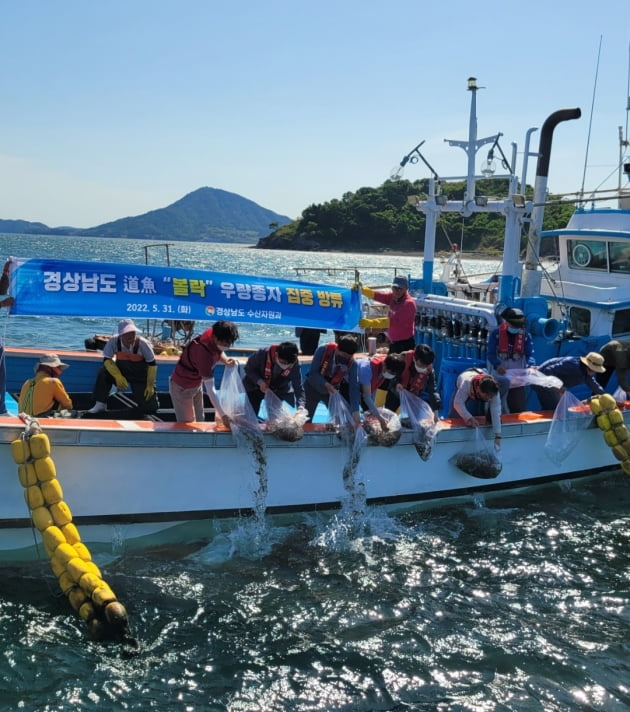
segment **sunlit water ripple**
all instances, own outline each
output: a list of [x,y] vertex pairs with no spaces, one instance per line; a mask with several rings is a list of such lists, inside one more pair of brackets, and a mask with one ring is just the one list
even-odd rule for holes
[[[346,513],[267,521],[264,532],[249,519],[232,529],[220,531],[204,545],[138,553],[124,552],[124,542],[116,542],[117,554],[96,561],[129,612],[138,647],[95,644],[58,590],[47,561],[2,570],[0,581],[0,617],[4,636],[0,710],[196,710],[328,712],[391,710],[463,711],[536,710],[630,710],[629,616],[630,481],[620,472],[580,487],[554,486],[535,492],[394,516],[370,509],[357,522]],[[269,272],[308,262],[352,264],[345,255],[276,253],[185,244],[173,251],[196,264],[201,253],[215,254],[214,269],[248,272],[251,265],[275,261]],[[135,242],[98,241],[89,258],[111,260]],[[416,261],[383,256],[375,259],[416,272]],[[43,242],[39,254],[60,254],[59,239]],[[86,324],[78,321],[74,333],[81,344]],[[5,244],[5,254],[24,254],[12,244]],[[7,331],[19,341],[18,319]],[[235,253],[244,254],[243,262],[228,263]]]

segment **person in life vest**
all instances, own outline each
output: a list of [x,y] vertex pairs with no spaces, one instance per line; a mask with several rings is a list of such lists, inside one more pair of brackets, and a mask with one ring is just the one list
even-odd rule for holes
[[442,399],[437,387],[437,382],[434,367],[435,353],[431,347],[426,344],[421,344],[416,346],[414,350],[404,352],[405,368],[395,388],[389,391],[385,404],[388,409],[396,411],[400,405],[400,395],[401,390],[407,390],[426,401],[436,414],[442,406]]
[[232,321],[216,321],[213,326],[191,340],[184,348],[169,380],[169,390],[177,422],[200,422],[205,420],[203,400],[203,388],[204,384],[218,419],[222,419],[224,425],[229,426],[229,420],[221,408],[214,385],[214,369],[219,362],[228,367],[236,366],[236,360],[227,356],[224,352],[231,347],[239,337],[238,328]]
[[449,417],[461,417],[468,427],[478,427],[476,416],[486,416],[486,409],[488,409],[494,433],[494,444],[496,449],[500,448],[501,432],[501,403],[499,385],[496,379],[481,369],[468,369],[459,375],[456,382],[456,388]]
[[557,357],[546,360],[537,368],[544,376],[554,376],[562,381],[563,387],[558,389],[544,387],[536,385],[532,386],[539,399],[542,410],[555,410],[564,389],[587,385],[594,397],[604,393],[604,388],[596,379],[596,375],[606,373],[604,358],[600,353],[591,352],[583,356],[573,356]]
[[361,396],[361,405],[364,410],[369,410],[378,420],[383,430],[387,430],[388,423],[378,410],[377,401],[381,400],[381,396],[375,397],[378,391],[382,391],[382,403],[386,398],[388,385],[401,376],[405,367],[404,357],[400,354],[378,354],[370,358],[362,358],[356,359],[359,385]]
[[360,288],[363,296],[388,306],[388,314],[384,324],[384,319],[361,319],[358,324],[362,328],[380,328],[386,325],[388,338],[390,342],[389,349],[390,353],[401,353],[415,347],[415,330],[416,304],[414,299],[408,292],[408,279],[403,276],[395,276],[392,282],[391,291],[376,291],[368,287],[363,286],[356,282],[355,287]]
[[153,349],[149,341],[137,335],[138,329],[131,319],[123,319],[118,322],[117,335],[109,339],[103,349],[104,365],[98,372],[93,392],[94,406],[86,412],[94,415],[103,412],[107,409],[106,401],[113,385],[120,391],[124,391],[131,386],[133,399],[140,414],[152,414],[158,410],[159,404],[155,389],[157,367]]
[[487,357],[490,372],[499,383],[502,394],[502,408],[504,413],[516,413],[523,412],[526,408],[527,392],[524,386],[510,388],[510,383],[508,371],[512,369],[524,369],[536,366],[532,339],[526,328],[525,315],[520,309],[508,307],[500,315],[503,320],[488,336]]
[[327,404],[331,395],[338,391],[347,400],[356,423],[360,423],[358,371],[354,356],[358,349],[358,342],[355,336],[345,335],[339,338],[337,343],[333,342],[320,346],[313,356],[310,369],[305,380],[304,386],[307,412],[311,423],[318,404],[323,401]]
[[36,417],[48,417],[61,410],[70,410],[74,407],[72,401],[60,379],[61,372],[69,366],[60,360],[57,354],[50,353],[41,357],[39,361],[34,367],[35,377],[27,380],[22,386],[19,398],[19,412]]
[[273,345],[257,350],[247,359],[244,369],[245,373],[243,383],[247,394],[255,413],[257,414],[265,394],[269,390],[276,394],[279,398],[294,407],[305,407],[305,397],[302,376],[298,356],[298,347],[294,342],[286,341],[279,344]]

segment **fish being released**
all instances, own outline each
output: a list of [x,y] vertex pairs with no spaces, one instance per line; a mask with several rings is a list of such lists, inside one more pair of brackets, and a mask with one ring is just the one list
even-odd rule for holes
[[363,427],[369,438],[370,443],[387,447],[391,447],[399,441],[401,434],[401,425],[399,417],[393,412],[385,408],[378,408],[379,412],[383,418],[387,423],[387,429],[383,430],[381,424],[372,413],[365,413],[363,420]]
[[299,440],[304,436],[304,424],[308,419],[307,411],[303,408],[298,408],[294,413],[287,408],[284,408],[275,412],[266,422],[265,427],[266,432],[281,440],[292,442]]
[[496,456],[488,451],[481,450],[476,452],[461,453],[455,456],[454,463],[460,470],[472,476],[484,479],[492,479],[496,477],[500,474],[502,468],[502,464]]

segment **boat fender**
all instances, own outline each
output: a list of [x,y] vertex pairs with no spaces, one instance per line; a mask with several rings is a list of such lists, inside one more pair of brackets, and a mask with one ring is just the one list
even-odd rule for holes
[[129,623],[126,609],[117,599],[113,591],[103,579],[100,570],[93,561],[88,547],[82,543],[78,529],[72,522],[72,511],[63,499],[63,491],[57,478],[49,440],[35,419],[24,417],[28,427],[20,437],[11,443],[12,456],[18,466],[18,478],[24,489],[25,500],[30,510],[33,525],[40,532],[44,549],[49,557],[52,570],[71,606],[87,624],[90,635],[96,640],[109,639],[124,640],[135,643],[129,635]]
[[592,398],[589,403],[592,413],[596,415],[596,424],[601,429],[606,444],[611,447],[613,456],[620,461],[622,469],[626,474],[630,474],[630,434],[624,422],[623,415],[617,407],[615,400],[610,394],[605,394]]

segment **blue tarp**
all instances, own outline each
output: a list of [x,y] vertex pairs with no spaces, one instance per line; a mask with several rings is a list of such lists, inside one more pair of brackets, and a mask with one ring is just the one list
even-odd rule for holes
[[361,314],[360,293],[349,288],[263,277],[159,266],[44,259],[13,260],[11,280],[11,294],[16,298],[11,315],[64,316],[196,320],[228,320],[244,323],[258,323],[323,328],[343,331],[356,329]]

